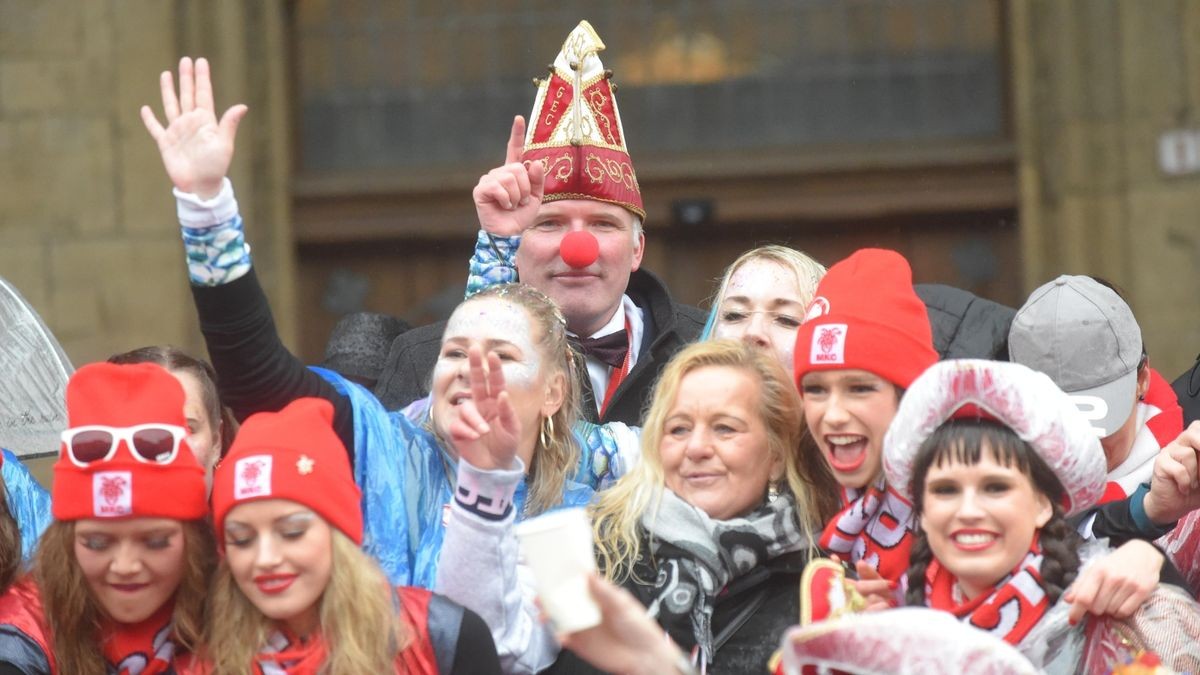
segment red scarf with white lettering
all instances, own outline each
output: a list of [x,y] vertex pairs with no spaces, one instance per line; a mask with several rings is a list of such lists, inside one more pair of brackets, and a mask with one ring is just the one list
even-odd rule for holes
[[1031,549],[1013,571],[995,587],[991,594],[981,594],[972,600],[962,600],[955,577],[934,559],[926,570],[926,606],[949,612],[965,622],[1015,646],[1038,622],[1049,607],[1049,602],[1040,584],[1040,567],[1043,557],[1036,535]]
[[820,547],[828,552],[841,555],[852,564],[862,560],[867,562],[886,579],[897,582],[907,570],[915,523],[910,502],[889,487],[882,480],[863,491],[843,487],[842,494],[844,508],[828,523],[821,536]]
[[171,618],[174,607],[174,602],[167,602],[150,617],[136,624],[122,624],[106,620],[101,629],[102,652],[106,662],[113,667],[118,675],[152,675],[175,672],[179,665],[176,653],[177,646],[173,641]]

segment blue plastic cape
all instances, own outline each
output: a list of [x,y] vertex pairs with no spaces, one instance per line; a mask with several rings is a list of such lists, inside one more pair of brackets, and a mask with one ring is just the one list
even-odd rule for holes
[[21,461],[7,449],[3,449],[3,465],[0,469],[0,474],[3,478],[9,512],[17,522],[21,537],[22,557],[27,561],[32,557],[41,534],[52,520],[50,495],[37,481]]
[[[455,460],[439,444],[433,434],[399,411],[388,413],[376,397],[366,389],[329,370],[313,367],[314,371],[331,383],[352,404],[354,425],[354,477],[361,490],[365,532],[363,548],[377,559],[393,584],[433,588],[445,529],[444,518],[452,497],[453,484],[457,469]],[[586,505],[595,493],[589,486],[568,481],[562,502],[556,508]],[[520,520],[527,490],[523,481],[515,494],[514,504]]]

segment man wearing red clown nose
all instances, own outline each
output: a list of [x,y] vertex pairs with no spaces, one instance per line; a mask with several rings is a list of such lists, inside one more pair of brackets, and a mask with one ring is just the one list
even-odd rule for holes
[[[520,280],[541,290],[559,305],[586,361],[584,416],[593,421],[636,423],[658,372],[677,350],[698,335],[706,317],[696,308],[674,303],[661,280],[641,268],[645,242],[642,226],[645,213],[636,174],[629,156],[610,77],[597,55],[605,46],[588,22],[583,21],[571,32],[545,78],[539,81],[529,129],[520,115],[513,120],[504,164],[482,176],[473,193],[481,228],[468,284],[468,296],[488,285]],[[436,358],[444,323],[401,334],[393,344],[376,392],[388,409],[398,408],[428,393],[421,388]]]

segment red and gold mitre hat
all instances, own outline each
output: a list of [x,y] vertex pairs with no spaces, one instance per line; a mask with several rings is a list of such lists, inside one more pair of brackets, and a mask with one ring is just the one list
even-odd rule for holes
[[622,206],[644,220],[645,214],[639,184],[628,153],[609,71],[605,70],[598,56],[605,46],[590,24],[585,19],[569,34],[553,64],[548,78],[537,81],[538,91],[527,130],[523,158],[523,162],[541,161],[545,169],[545,201],[569,199],[590,199]]

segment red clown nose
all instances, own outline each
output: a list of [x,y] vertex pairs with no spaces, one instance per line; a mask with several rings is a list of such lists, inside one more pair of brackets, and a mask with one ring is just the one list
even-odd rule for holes
[[576,269],[585,268],[597,260],[599,252],[599,245],[595,236],[585,231],[573,231],[564,236],[560,245],[560,256],[567,264]]

